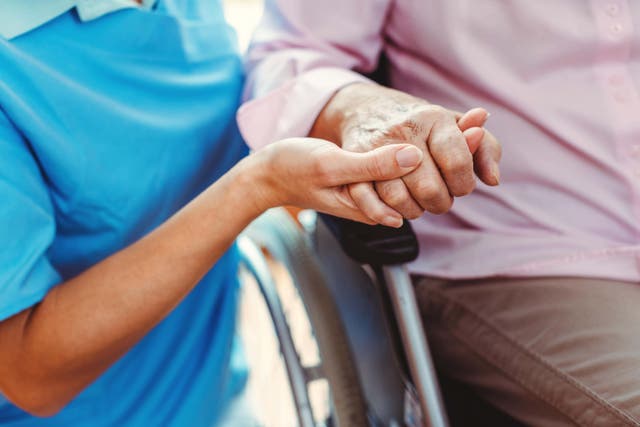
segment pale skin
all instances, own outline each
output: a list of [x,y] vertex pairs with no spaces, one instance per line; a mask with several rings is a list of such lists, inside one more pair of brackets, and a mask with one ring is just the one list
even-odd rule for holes
[[483,108],[475,108],[463,114],[449,110],[408,94],[371,83],[358,83],[347,86],[336,93],[320,113],[309,136],[330,140],[348,151],[365,152],[389,144],[408,143],[420,148],[424,155],[424,161],[414,172],[398,179],[353,184],[349,186],[349,193],[357,206],[367,212],[377,212],[378,216],[393,216],[414,219],[421,216],[425,211],[435,214],[446,213],[452,206],[454,198],[472,193],[476,184],[475,175],[488,186],[498,186],[500,174],[498,165],[501,157],[501,146],[493,135],[483,127],[489,114]]
[[75,277],[53,288],[40,303],[0,322],[0,393],[19,407],[36,416],[54,415],[133,346],[174,308],[212,267],[241,231],[255,218],[268,208],[287,204],[314,209],[354,220],[395,224],[395,219],[358,208],[349,195],[348,186],[360,182],[393,180],[412,172],[422,162],[423,152],[408,144],[389,145],[367,153],[346,152],[330,142],[316,139],[296,139],[279,142],[245,159],[159,227],[137,242],[119,251]]

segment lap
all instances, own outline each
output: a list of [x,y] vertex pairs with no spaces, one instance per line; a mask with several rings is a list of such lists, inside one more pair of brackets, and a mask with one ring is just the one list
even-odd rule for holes
[[438,368],[446,375],[472,386],[486,399],[516,418],[530,425],[640,426],[640,284],[572,278],[516,279],[497,279],[470,281],[441,281],[425,278],[417,282],[417,294],[425,320],[429,340]]

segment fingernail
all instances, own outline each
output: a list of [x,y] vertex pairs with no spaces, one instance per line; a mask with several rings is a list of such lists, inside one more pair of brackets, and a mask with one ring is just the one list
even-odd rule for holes
[[497,186],[498,185],[500,184],[500,173],[499,169],[497,165],[493,165],[491,169],[491,174]]
[[396,159],[399,166],[403,168],[409,168],[414,167],[418,165],[422,159],[422,152],[417,147],[409,146],[396,152]]

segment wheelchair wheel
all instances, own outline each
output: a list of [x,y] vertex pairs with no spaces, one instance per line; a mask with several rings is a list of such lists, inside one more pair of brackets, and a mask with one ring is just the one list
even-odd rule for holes
[[[319,351],[321,360],[321,375],[328,381],[332,405],[333,424],[342,427],[364,427],[369,425],[365,400],[347,336],[341,318],[309,242],[304,233],[290,216],[282,210],[273,210],[258,220],[247,232],[253,242],[265,249],[279,262],[286,267],[303,301]],[[296,393],[293,382],[292,391]]]

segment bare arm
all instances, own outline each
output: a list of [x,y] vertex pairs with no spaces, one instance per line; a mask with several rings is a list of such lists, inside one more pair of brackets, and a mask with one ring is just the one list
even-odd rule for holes
[[183,299],[230,245],[240,231],[266,208],[288,203],[362,220],[368,217],[357,209],[343,190],[346,183],[400,176],[412,171],[422,159],[420,152],[412,147],[399,145],[360,155],[344,152],[327,141],[303,141],[293,140],[278,143],[243,161],[158,228],[134,244],[118,252],[74,278],[53,288],[40,303],[0,323],[0,391],[12,402],[35,415],[46,416],[57,412],[136,343]]
[[0,323],[0,390],[17,405],[38,415],[51,415],[104,371],[167,315],[189,292],[229,246],[235,237],[260,211],[260,207],[246,190],[252,187],[243,184],[245,179],[234,170],[194,200],[163,225],[136,243],[106,259],[78,276],[52,289],[41,303]]

